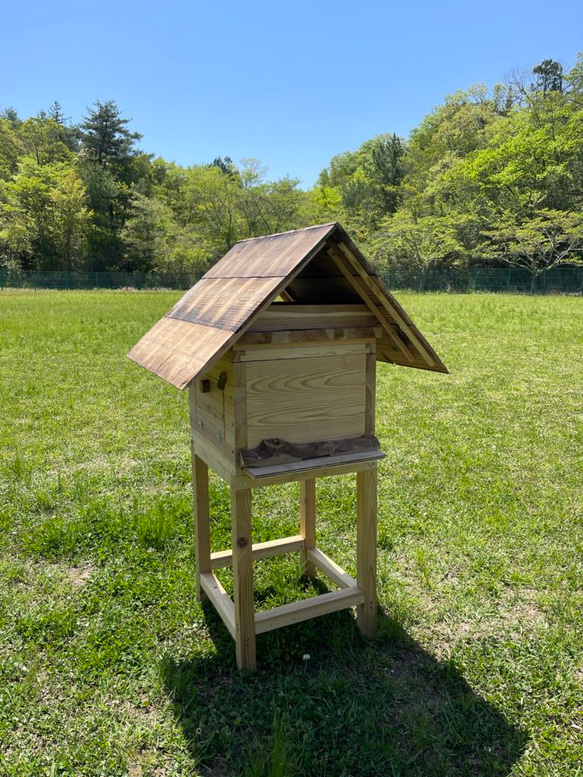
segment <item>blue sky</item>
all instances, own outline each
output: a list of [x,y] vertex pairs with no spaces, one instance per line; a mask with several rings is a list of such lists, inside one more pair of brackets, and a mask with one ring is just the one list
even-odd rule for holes
[[136,130],[143,133],[142,148],[184,165],[210,161],[218,155],[259,158],[272,178],[287,175],[300,178],[304,186],[311,186],[332,155],[358,147],[362,141],[386,131],[406,136],[445,95],[479,82],[492,85],[516,69],[529,68],[548,56],[570,66],[583,46],[583,3],[570,0],[554,5],[537,0],[397,3],[361,2],[242,2],[130,1],[88,3],[47,1],[5,4],[2,10],[2,45],[0,49],[0,107],[13,106],[25,118],[58,99],[68,116],[77,122],[93,100],[115,99]]

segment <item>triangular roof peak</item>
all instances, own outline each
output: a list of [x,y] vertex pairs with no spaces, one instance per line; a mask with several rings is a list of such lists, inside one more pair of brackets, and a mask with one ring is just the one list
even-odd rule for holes
[[[371,266],[337,221],[296,230],[239,241],[214,265],[130,351],[129,358],[181,389],[208,370],[225,352],[234,345],[262,312],[284,292],[291,301],[324,303],[347,302],[366,303],[383,327],[383,335],[377,344],[377,360],[446,373],[446,367],[394,297],[386,289]],[[331,295],[328,300],[321,300],[321,294]]]

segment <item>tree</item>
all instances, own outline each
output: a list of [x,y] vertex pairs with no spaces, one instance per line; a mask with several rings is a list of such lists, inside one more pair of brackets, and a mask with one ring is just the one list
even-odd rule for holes
[[558,62],[551,59],[545,59],[538,65],[534,67],[532,72],[537,76],[534,83],[534,89],[541,92],[545,95],[550,92],[563,92],[564,74],[562,65]]
[[299,180],[285,177],[276,181],[265,181],[265,170],[256,159],[245,159],[242,168],[238,173],[241,188],[238,206],[241,212],[244,224],[243,228],[245,237],[276,233],[304,225],[302,218],[302,208],[305,198],[304,193],[298,188]]
[[463,257],[463,247],[458,239],[455,224],[445,217],[426,216],[421,218],[412,218],[407,212],[400,212],[384,221],[382,227],[373,237],[372,244],[375,261],[389,269],[404,268],[412,269],[417,276],[423,277],[427,270],[442,263],[448,256],[455,264],[455,258]]
[[80,126],[82,145],[85,158],[96,163],[101,166],[121,167],[137,153],[134,148],[136,141],[140,140],[142,136],[136,132],[130,132],[127,127],[131,120],[123,118],[115,101],[111,100],[104,102],[96,101],[93,108],[88,109],[88,114]]
[[9,180],[17,171],[19,157],[23,154],[24,148],[20,139],[12,124],[6,119],[0,119],[0,179]]
[[87,195],[82,182],[74,169],[64,169],[57,175],[56,184],[52,189],[51,196],[53,214],[52,219],[53,223],[52,227],[54,247],[57,255],[66,269],[71,270],[80,268],[83,264],[87,253],[88,238],[91,227],[91,212],[87,206]]
[[18,134],[22,141],[25,153],[33,157],[39,165],[50,164],[71,159],[73,153],[63,140],[62,127],[55,121],[45,115],[40,115],[22,122],[18,129]]
[[0,223],[2,237],[7,247],[7,258],[13,260],[17,259],[23,267],[33,269],[72,269],[82,266],[86,255],[87,236],[89,232],[91,214],[87,206],[85,189],[74,168],[64,163],[47,164],[40,167],[33,158],[24,157],[20,163],[18,172],[10,182],[5,185],[5,200]]
[[16,128],[20,125],[21,121],[16,110],[10,106],[0,111],[0,119],[4,119],[12,124],[12,126]]
[[67,146],[72,152],[77,152],[79,147],[79,131],[78,127],[70,125],[70,118],[65,116],[59,101],[54,101],[49,108],[47,113],[49,118],[58,126],[57,132],[59,140]]
[[131,214],[120,231],[120,237],[124,246],[125,269],[145,272],[166,265],[171,248],[172,219],[170,209],[155,197],[147,197],[134,190],[130,198],[131,204]]
[[484,246],[485,253],[494,255],[510,265],[528,270],[531,276],[531,290],[534,290],[536,279],[542,272],[564,264],[583,264],[583,259],[576,253],[583,249],[583,214],[546,209],[541,209],[533,216],[522,223],[517,223],[511,213],[502,219],[496,229],[484,233],[490,242]]

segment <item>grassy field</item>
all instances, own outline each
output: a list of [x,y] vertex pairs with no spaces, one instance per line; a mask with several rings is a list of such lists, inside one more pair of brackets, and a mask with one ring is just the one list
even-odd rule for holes
[[[450,377],[380,365],[378,433],[386,454],[379,477],[379,638],[370,643],[361,638],[348,611],[258,637],[259,674],[241,677],[234,668],[234,646],[218,618],[195,601],[187,409],[187,397],[124,358],[128,349],[179,295],[175,293],[0,293],[0,773],[3,777],[224,775],[332,777],[583,775],[583,341],[582,299],[497,296],[398,295],[451,370]],[[325,480],[317,491],[320,546],[354,574],[355,504],[352,478]],[[257,608],[269,607],[314,594],[299,581],[299,560],[295,555],[256,563]],[[256,492],[256,541],[297,533],[299,487],[291,485]],[[211,484],[213,546],[226,548],[229,536],[229,492],[217,478]]]

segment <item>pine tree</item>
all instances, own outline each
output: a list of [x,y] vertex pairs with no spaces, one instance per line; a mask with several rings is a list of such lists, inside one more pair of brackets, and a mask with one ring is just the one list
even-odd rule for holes
[[115,165],[122,165],[137,154],[134,143],[142,137],[139,133],[131,132],[126,128],[131,120],[122,118],[120,111],[114,100],[104,102],[96,101],[80,126],[83,147],[87,158],[102,166]]

